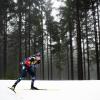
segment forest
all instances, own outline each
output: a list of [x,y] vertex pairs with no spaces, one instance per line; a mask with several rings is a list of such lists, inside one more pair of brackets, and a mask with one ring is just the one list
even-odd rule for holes
[[[57,0],[58,2],[62,2],[63,4],[57,9],[58,13],[56,16],[59,20],[55,20],[55,16],[52,15],[52,12],[55,8],[52,6],[53,4],[51,0],[0,0],[0,79],[15,79],[18,77],[19,73],[19,65],[23,58],[33,55],[37,52],[41,52],[41,62],[38,66],[36,70],[36,75],[37,79],[42,80],[99,80],[100,78],[100,1],[98,0]],[[27,77],[28,80],[31,77]]]

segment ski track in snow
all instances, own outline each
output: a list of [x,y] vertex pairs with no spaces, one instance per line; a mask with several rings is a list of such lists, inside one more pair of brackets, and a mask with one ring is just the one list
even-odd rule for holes
[[16,90],[16,94],[12,91],[9,89],[7,88],[11,86],[12,86],[15,81],[16,80],[0,80],[0,96],[1,100],[30,100],[28,99],[33,100],[55,100],[53,99],[60,100],[100,100],[100,81],[96,80],[84,81],[67,81],[61,80],[63,81],[58,80],[54,81],[36,80],[35,82],[35,86],[40,89],[45,89],[43,90],[29,90],[30,88],[31,81],[29,80],[22,80],[17,86],[15,92]]

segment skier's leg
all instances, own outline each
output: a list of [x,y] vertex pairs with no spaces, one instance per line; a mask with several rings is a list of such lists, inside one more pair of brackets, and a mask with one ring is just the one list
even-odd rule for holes
[[31,84],[31,89],[35,89],[38,90],[38,88],[34,86],[34,82],[36,78],[34,77],[32,77]]
[[34,69],[32,69],[32,66],[28,71],[28,72],[31,76],[32,77],[31,84],[31,89],[37,89],[39,88],[34,87],[34,82],[36,78],[36,74]]
[[24,80],[24,77],[19,77],[12,87],[14,90],[16,86],[23,78]]
[[20,76],[17,80],[12,87],[13,91],[14,90],[17,84],[22,80],[23,80],[26,75],[26,73],[27,73],[25,68],[22,67]]

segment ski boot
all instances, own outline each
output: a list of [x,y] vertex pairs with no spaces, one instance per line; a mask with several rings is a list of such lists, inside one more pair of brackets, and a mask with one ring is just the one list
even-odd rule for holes
[[32,88],[31,86],[31,90],[40,90],[38,88],[33,86]]
[[16,93],[15,91],[15,87],[13,85],[12,87],[8,87],[9,89]]

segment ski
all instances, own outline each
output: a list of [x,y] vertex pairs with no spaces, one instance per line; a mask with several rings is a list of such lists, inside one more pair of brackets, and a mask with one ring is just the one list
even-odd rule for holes
[[36,87],[33,87],[29,90],[47,90],[45,89],[40,89]]
[[26,90],[30,90],[34,91],[43,90],[48,90],[46,89],[23,89]]
[[34,91],[35,90],[48,90],[46,89],[29,89]]
[[32,91],[37,90],[37,91],[40,90],[48,90],[46,89],[23,89],[26,90],[34,90]]
[[17,92],[13,89],[14,88],[9,87],[7,87],[11,90],[15,93]]

